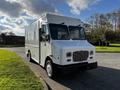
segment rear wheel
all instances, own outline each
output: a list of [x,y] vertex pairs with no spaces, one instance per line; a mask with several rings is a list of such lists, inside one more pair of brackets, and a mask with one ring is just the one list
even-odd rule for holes
[[46,63],[46,67],[45,67],[48,77],[52,78],[54,74],[53,67],[51,60],[47,60]]
[[32,53],[28,52],[27,57],[27,58],[31,63],[31,54]]

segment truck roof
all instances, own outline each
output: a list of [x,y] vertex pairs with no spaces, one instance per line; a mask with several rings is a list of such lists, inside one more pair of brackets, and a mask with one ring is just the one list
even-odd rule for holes
[[61,15],[54,14],[50,13],[48,13],[44,14],[43,16],[41,16],[40,20],[41,18],[43,22],[44,21],[48,23],[60,24],[64,23],[66,25],[71,25],[75,26],[83,24],[81,23],[83,22],[79,19],[74,18]]

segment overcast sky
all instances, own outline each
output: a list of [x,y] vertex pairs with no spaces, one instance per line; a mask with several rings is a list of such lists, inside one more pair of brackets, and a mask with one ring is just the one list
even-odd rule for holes
[[76,17],[74,18],[79,18],[84,21],[86,20],[92,15],[96,13],[104,13],[111,12],[120,8],[120,0],[0,0],[0,32],[13,31],[15,34],[20,35],[24,35],[24,27],[32,22],[38,18],[39,18],[42,13],[51,12],[61,14],[67,16]]

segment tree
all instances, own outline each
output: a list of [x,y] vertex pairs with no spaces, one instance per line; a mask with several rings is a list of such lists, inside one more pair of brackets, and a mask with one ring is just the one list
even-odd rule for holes
[[103,41],[101,42],[106,41],[114,42],[112,41],[120,42],[120,8],[118,11],[110,12],[112,13],[102,14],[96,14],[92,16],[88,19],[90,21],[88,21],[91,28],[90,31],[91,29],[91,33],[87,33],[90,35],[88,35],[90,39],[90,41],[94,43],[96,42]]
[[6,33],[1,33],[1,37],[4,45],[5,43],[6,45]]
[[15,33],[11,32],[8,32],[8,35],[12,36],[16,36]]

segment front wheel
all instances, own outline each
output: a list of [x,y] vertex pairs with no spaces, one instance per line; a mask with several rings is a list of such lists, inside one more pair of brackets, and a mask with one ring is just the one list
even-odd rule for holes
[[45,67],[48,77],[52,78],[54,73],[53,74],[53,69],[52,62],[49,60],[47,60],[46,63],[46,69]]

